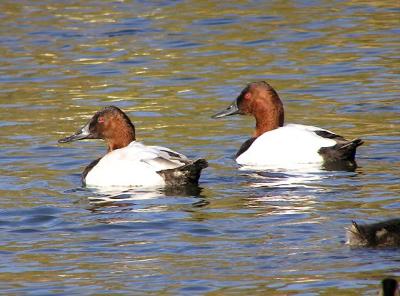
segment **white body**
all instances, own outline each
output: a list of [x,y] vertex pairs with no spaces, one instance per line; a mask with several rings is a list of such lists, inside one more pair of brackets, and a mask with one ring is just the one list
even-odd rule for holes
[[114,150],[105,155],[88,173],[85,180],[87,186],[103,187],[106,186],[132,186],[155,187],[165,185],[165,181],[156,171],[175,168],[185,165],[188,161],[187,157],[179,153],[164,147],[152,146],[147,146],[139,142],[134,141],[124,148]]
[[318,152],[319,148],[334,146],[337,141],[321,137],[314,133],[314,131],[324,131],[331,132],[317,127],[295,124],[289,124],[282,127],[266,132],[257,138],[245,152],[240,155],[235,161],[239,164],[249,166],[265,166],[277,168],[293,168],[299,165],[310,164],[323,164],[323,159]]

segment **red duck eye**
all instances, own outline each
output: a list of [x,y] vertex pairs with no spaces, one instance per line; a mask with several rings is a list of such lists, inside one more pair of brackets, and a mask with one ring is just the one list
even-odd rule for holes
[[251,97],[251,93],[247,92],[244,97],[246,100],[250,99]]
[[98,123],[104,123],[105,121],[104,117],[99,117],[98,119]]

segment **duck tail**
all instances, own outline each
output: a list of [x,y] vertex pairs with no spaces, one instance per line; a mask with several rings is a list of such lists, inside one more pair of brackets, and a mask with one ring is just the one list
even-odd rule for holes
[[164,178],[167,185],[171,186],[190,185],[197,185],[201,174],[202,169],[208,167],[208,162],[204,159],[199,159],[195,161],[177,168],[162,170],[157,172]]
[[356,234],[361,235],[361,231],[359,226],[353,219],[352,222],[351,231],[354,233],[358,233]]
[[367,244],[367,242],[362,230],[361,230],[359,225],[354,221],[352,221],[352,225],[348,228],[346,233],[347,241],[346,243],[350,245],[351,246],[363,246]]
[[323,147],[318,151],[323,157],[326,162],[344,161],[348,161],[355,162],[356,148],[364,143],[361,139],[358,138],[353,140],[342,143],[339,143],[333,146],[329,147]]
[[341,150],[344,155],[347,155],[347,159],[350,160],[354,160],[356,151],[356,148],[364,143],[361,139],[357,138],[344,144],[337,149],[340,150]]

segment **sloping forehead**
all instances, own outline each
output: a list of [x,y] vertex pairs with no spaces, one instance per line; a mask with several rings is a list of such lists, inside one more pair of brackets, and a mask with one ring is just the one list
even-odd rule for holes
[[263,81],[258,81],[260,82],[252,82],[246,85],[246,86],[241,92],[239,96],[243,96],[244,95],[248,92],[256,89],[261,88],[267,89],[271,87],[267,84],[267,83]]
[[99,120],[100,117],[110,117],[112,114],[113,113],[109,111],[111,110],[105,109],[101,109],[103,110],[98,111],[94,114],[90,120],[90,125],[92,126],[97,124]]
[[251,84],[248,84],[241,92],[237,98],[236,99],[237,104],[239,104],[243,99],[245,94],[250,90]]
[[271,89],[272,87],[265,81],[256,81],[258,82],[253,82],[248,84],[247,87],[252,88],[256,88]]
[[103,116],[112,117],[116,116],[121,115],[122,111],[114,107],[110,106],[109,107],[105,107],[105,108],[99,111],[94,114],[93,118],[97,118]]

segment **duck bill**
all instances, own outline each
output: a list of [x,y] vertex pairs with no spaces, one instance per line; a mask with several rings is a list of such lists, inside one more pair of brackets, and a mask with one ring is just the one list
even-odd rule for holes
[[87,139],[91,137],[91,133],[89,131],[89,123],[83,127],[74,134],[72,135],[58,140],[59,143],[65,143],[72,142],[84,139]]
[[233,115],[240,114],[242,114],[241,113],[237,105],[237,101],[236,99],[233,103],[224,110],[213,115],[212,118],[217,119],[215,118],[220,118]]

